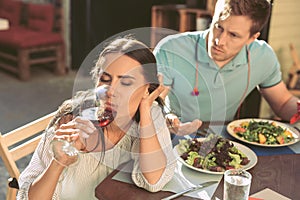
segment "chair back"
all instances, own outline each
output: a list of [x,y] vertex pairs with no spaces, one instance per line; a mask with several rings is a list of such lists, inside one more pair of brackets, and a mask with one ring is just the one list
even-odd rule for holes
[[[54,116],[56,112],[54,112],[49,114],[27,124],[9,132],[5,134],[0,134],[0,155],[8,172],[10,177],[17,179],[19,178],[20,172],[16,164],[16,161],[34,152],[42,136],[42,133],[45,129],[50,121]],[[12,200],[16,198],[17,189],[9,187],[8,188],[6,200]]]

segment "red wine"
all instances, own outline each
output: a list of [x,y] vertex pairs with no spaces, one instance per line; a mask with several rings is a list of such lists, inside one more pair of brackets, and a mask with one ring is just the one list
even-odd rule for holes
[[95,126],[100,127],[104,127],[108,125],[114,120],[114,116],[115,114],[112,110],[108,109],[106,109],[101,116],[99,116],[98,120],[91,120],[91,121]]

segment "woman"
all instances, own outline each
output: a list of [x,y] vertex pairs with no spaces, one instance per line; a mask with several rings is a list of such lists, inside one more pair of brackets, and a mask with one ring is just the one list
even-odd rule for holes
[[[91,122],[80,117],[72,116],[76,102],[68,100],[60,107],[56,119],[50,124],[34,154],[29,166],[23,171],[19,179],[20,189],[18,193],[18,199],[95,199],[94,194],[95,187],[110,173],[123,163],[133,160],[132,179],[136,185],[152,192],[160,190],[172,178],[176,162],[172,150],[170,135],[162,113],[162,102],[159,97],[164,88],[158,84],[156,65],[156,61],[151,51],[142,43],[131,38],[119,38],[109,44],[101,53],[97,63],[92,72],[96,82],[96,86],[109,85],[109,89],[107,92],[108,100],[105,106],[115,112],[114,121],[104,128],[102,133],[104,140],[98,145],[105,151],[79,154],[79,158],[55,152],[54,157],[49,152],[52,139],[63,138],[73,140],[76,148],[87,152],[89,140],[93,140],[93,134],[96,129]],[[86,137],[87,143],[83,142],[81,135]]]

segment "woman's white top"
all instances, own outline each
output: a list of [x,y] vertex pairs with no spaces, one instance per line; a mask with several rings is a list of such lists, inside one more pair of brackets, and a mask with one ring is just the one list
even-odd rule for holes
[[[95,187],[116,168],[123,163],[133,160],[132,180],[137,186],[152,192],[161,190],[164,186],[173,176],[176,163],[174,154],[173,153],[169,130],[166,125],[165,120],[160,108],[157,104],[153,104],[151,112],[159,142],[167,158],[167,165],[159,181],[155,184],[149,184],[139,169],[139,128],[138,123],[134,122],[124,137],[111,149],[106,151],[104,155],[104,159],[101,162],[101,152],[96,152],[83,154],[79,154],[79,158],[77,162],[65,168],[61,175],[54,194],[53,199],[57,200],[96,199],[95,194]],[[54,135],[54,129],[52,128],[46,130],[28,166],[21,174],[19,178],[19,188],[17,199],[22,200],[28,199],[28,191],[30,186],[46,169],[49,165],[52,159],[52,155],[50,151],[50,143]]]

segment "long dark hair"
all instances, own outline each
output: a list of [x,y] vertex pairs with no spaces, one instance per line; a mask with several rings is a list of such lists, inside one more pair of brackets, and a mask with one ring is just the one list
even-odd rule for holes
[[[91,73],[95,81],[99,81],[99,75],[103,66],[104,68],[105,56],[112,53],[118,53],[122,55],[125,55],[133,59],[141,64],[144,77],[149,85],[149,89],[147,90],[151,93],[159,86],[159,82],[157,74],[157,66],[155,57],[150,49],[143,43],[135,39],[131,36],[126,36],[121,38],[117,38],[108,44],[100,54],[99,58],[96,64]],[[161,107],[165,106],[162,98],[158,97],[156,100]],[[135,121],[139,122],[140,118],[139,111],[138,109],[134,117]]]

